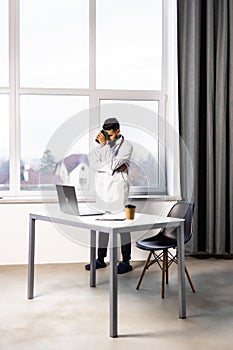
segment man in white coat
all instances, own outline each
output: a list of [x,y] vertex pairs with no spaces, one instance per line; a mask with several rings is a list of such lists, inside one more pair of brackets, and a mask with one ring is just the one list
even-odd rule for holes
[[[128,179],[128,171],[133,148],[130,142],[124,139],[123,135],[121,135],[119,121],[115,118],[108,118],[103,125],[103,130],[97,135],[96,140],[99,144],[99,145],[95,151],[94,169],[96,170],[96,176],[95,180],[97,200],[100,209],[104,210],[107,212],[115,213],[123,210],[128,201],[129,186]],[[132,270],[132,267],[129,262],[131,258],[131,240],[130,233],[123,233],[121,236],[121,246],[122,260],[118,265],[118,273],[120,274],[128,272]],[[107,233],[99,232],[99,238],[98,257],[96,261],[96,267],[97,269],[106,267],[104,260],[107,254],[107,248],[109,236]],[[90,270],[90,264],[85,266],[86,270]]]

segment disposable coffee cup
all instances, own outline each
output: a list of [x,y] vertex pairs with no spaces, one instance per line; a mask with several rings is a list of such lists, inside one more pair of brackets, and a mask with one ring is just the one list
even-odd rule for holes
[[135,213],[136,209],[136,206],[134,205],[129,205],[131,204],[125,206],[125,211],[126,219],[129,220],[134,220]]

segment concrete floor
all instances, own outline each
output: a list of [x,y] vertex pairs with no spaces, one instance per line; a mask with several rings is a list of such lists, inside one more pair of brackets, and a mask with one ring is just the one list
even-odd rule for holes
[[180,349],[198,350],[232,348],[233,338],[233,260],[208,259],[202,260],[188,257],[186,263],[197,291],[194,295],[187,284],[187,320],[178,319],[177,281],[177,273],[176,266],[171,268],[169,285],[166,290],[166,296],[164,300],[160,299],[161,274],[155,265],[146,273],[139,292],[135,289],[136,283],[142,267],[143,262],[133,262],[134,270],[126,275],[119,276],[119,337],[113,339],[109,337],[109,329],[108,268],[97,271],[97,288],[89,288],[89,273],[85,271],[82,264],[63,264],[37,265],[35,277],[35,298],[28,301],[26,297],[27,279],[27,266],[0,266],[1,283],[0,294],[1,298],[0,319],[0,350],[7,350],[54,350],[87,350],[92,349],[135,350],[135,348],[148,349]]

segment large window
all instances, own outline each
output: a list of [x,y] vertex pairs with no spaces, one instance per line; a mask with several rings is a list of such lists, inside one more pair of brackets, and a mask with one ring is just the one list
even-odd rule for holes
[[89,2],[86,0],[39,0],[20,0],[20,86],[25,87],[74,88],[88,88],[89,82]]
[[165,155],[162,141],[164,130],[164,126],[163,122],[159,122],[159,101],[127,100],[101,100],[100,109],[101,122],[103,123],[110,113],[116,114],[121,122],[121,132],[123,136],[129,139],[133,146],[133,150],[130,167],[129,178],[131,193],[136,194],[164,193],[165,183],[165,174],[160,170],[164,168],[163,164]]
[[96,53],[96,68],[97,88],[106,89],[150,90],[161,90],[162,86],[162,0],[97,0]]
[[5,87],[9,86],[9,29],[8,31],[9,25],[9,16],[8,1],[6,0],[0,0],[0,87]]
[[5,192],[9,190],[9,170],[10,172],[9,165],[9,96],[7,95],[2,95],[4,94],[0,95],[0,178],[1,190]]
[[[82,110],[88,109],[89,103],[88,97],[78,96],[34,95],[22,95],[20,99],[21,133],[21,172],[20,176],[21,190],[35,190],[40,185],[44,187],[52,182],[60,181],[58,175],[55,170],[57,163],[62,159],[56,159],[55,155],[51,154],[51,150],[47,148],[49,141],[55,130],[59,128],[65,121]],[[79,147],[79,152],[81,152],[83,148]],[[62,142],[62,134],[61,136],[61,144]],[[84,150],[88,153],[88,149]]]
[[[166,38],[165,33],[166,0],[0,0],[0,192],[5,196],[37,196],[41,188],[51,189],[51,185],[59,181],[73,181],[84,190],[90,191],[88,177],[89,155],[95,146],[94,137],[106,118],[113,115],[117,117],[121,124],[122,133],[131,141],[134,147],[130,177],[131,193],[135,195],[166,193],[165,152],[165,99],[166,94],[164,82],[166,75],[166,62],[163,58]],[[59,137],[57,153],[49,146],[54,136]],[[78,123],[73,131],[71,121],[77,115]],[[72,135],[69,141],[69,128]],[[59,150],[64,146],[64,152]]]

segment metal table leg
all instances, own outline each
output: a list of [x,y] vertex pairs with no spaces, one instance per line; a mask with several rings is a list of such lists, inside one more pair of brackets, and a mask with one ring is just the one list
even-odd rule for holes
[[33,299],[34,289],[34,265],[35,245],[35,220],[30,214],[29,225],[29,247],[28,266],[28,299]]
[[183,318],[182,319],[186,318],[186,302],[185,281],[185,272],[184,251],[184,224],[183,221],[177,229],[177,234],[178,262],[178,279],[179,299],[179,318]]
[[118,335],[117,331],[118,317],[117,292],[118,294],[117,287],[117,233],[113,231],[113,232],[110,233],[110,337],[117,337]]

